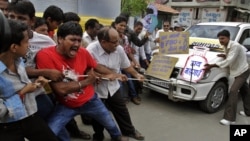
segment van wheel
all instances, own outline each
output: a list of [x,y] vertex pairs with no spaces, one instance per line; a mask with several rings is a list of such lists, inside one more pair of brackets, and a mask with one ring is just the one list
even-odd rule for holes
[[224,103],[225,101],[225,99],[227,95],[227,85],[224,83],[220,81],[221,82],[217,82],[210,91],[206,99],[202,101],[199,102],[200,107],[202,111],[209,113],[213,113],[217,112]]

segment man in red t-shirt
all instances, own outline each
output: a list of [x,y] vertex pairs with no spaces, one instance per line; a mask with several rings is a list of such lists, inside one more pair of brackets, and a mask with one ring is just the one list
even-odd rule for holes
[[[59,102],[55,109],[55,110],[49,118],[48,123],[53,132],[58,135],[65,125],[70,119],[76,115],[81,114],[85,114],[93,118],[102,124],[107,130],[110,134],[113,141],[127,141],[128,138],[121,136],[121,132],[120,132],[108,111],[100,100],[95,93],[93,85],[96,81],[97,76],[94,70],[108,78],[112,80],[119,78],[120,79],[126,79],[126,76],[119,74],[114,73],[102,65],[98,65],[92,57],[85,48],[81,48],[80,46],[82,38],[82,29],[79,23],[72,22],[68,22],[61,25],[58,29],[57,36],[58,42],[58,46],[54,46],[40,50],[36,57],[37,65],[38,69],[56,69],[62,72],[65,76],[64,81],[50,83],[52,89],[56,95]],[[69,138],[63,140],[68,141],[71,139]]]

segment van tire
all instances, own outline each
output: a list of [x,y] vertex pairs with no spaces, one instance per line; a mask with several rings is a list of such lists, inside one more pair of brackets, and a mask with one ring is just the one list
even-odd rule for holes
[[220,81],[216,83],[210,91],[205,100],[199,102],[199,107],[200,105],[201,110],[207,113],[213,113],[217,112],[224,103],[227,96],[227,86],[224,82]]

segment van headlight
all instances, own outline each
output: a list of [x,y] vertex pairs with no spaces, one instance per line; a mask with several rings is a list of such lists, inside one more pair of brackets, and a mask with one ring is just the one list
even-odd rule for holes
[[207,79],[209,76],[211,72],[211,70],[207,71],[206,71],[203,76],[202,80]]

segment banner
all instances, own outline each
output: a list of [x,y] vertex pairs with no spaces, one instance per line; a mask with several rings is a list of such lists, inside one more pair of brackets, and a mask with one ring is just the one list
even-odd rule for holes
[[187,32],[160,32],[160,44],[159,53],[166,54],[188,54],[189,52],[189,33]]
[[155,55],[146,72],[146,74],[148,74],[155,77],[162,79],[167,80],[169,79],[174,68],[176,63],[177,63],[178,59],[179,58],[170,57],[162,55]]
[[190,55],[186,61],[185,66],[182,71],[181,74],[181,75],[183,79],[191,82],[195,82],[195,83],[202,79],[205,71],[203,70],[204,66],[204,65],[208,63],[207,59],[205,57],[206,52],[210,49],[203,47],[194,47],[194,52],[191,56]]

